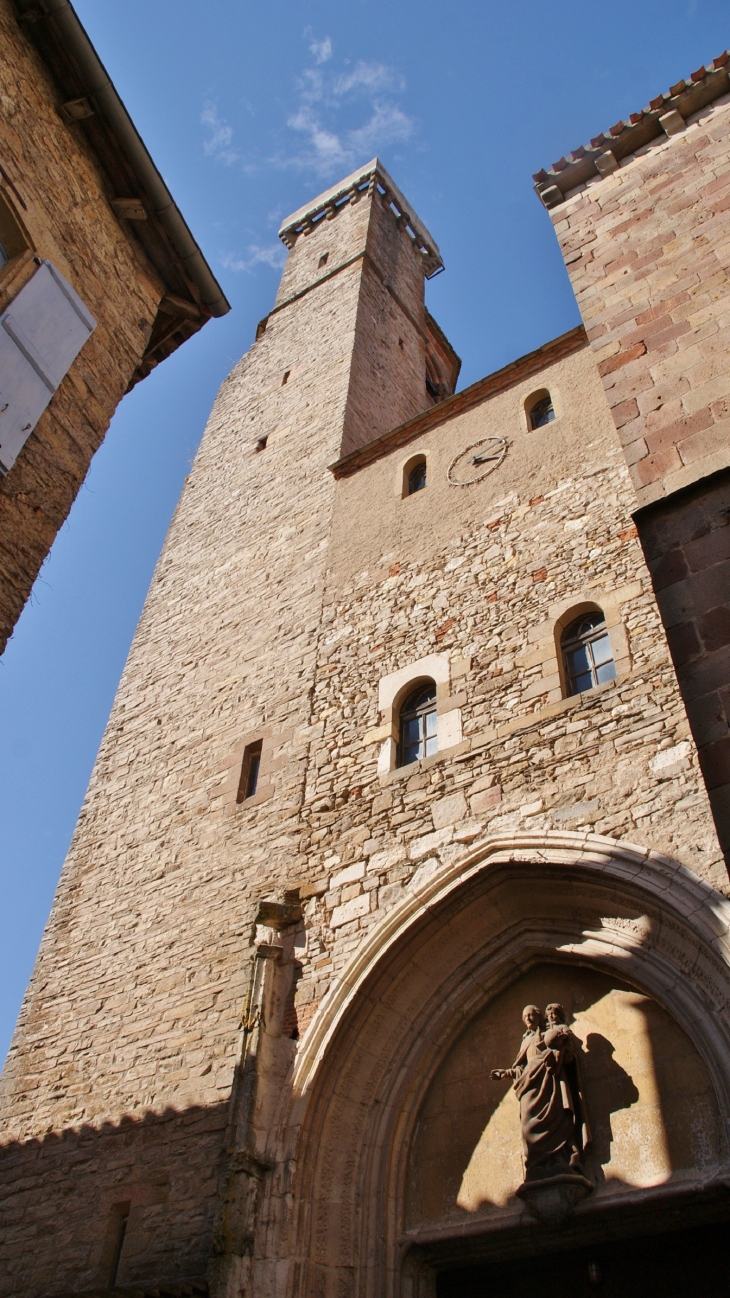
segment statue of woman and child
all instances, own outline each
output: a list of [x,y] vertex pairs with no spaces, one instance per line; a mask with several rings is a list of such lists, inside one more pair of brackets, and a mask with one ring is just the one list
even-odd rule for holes
[[525,1154],[525,1183],[560,1176],[583,1177],[583,1159],[591,1138],[588,1123],[580,1065],[580,1043],[567,1025],[564,1009],[560,1004],[553,1003],[546,1006],[544,1031],[540,1010],[531,1004],[524,1008],[522,1018],[526,1028],[516,1060],[511,1068],[491,1070],[492,1080],[512,1079],[520,1107],[520,1115]]

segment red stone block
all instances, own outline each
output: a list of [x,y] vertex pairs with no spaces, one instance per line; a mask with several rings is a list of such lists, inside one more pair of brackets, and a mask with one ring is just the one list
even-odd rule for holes
[[634,397],[620,403],[612,408],[612,412],[615,424],[618,429],[638,416],[639,412],[637,403]]
[[647,338],[646,346],[646,350],[651,351],[656,350],[675,340],[692,329],[688,321],[684,320],[676,323],[658,333]]
[[726,172],[718,177],[700,191],[703,196],[710,195],[718,190],[730,185],[730,172]]
[[675,446],[670,446],[659,452],[648,456],[634,466],[633,473],[640,486],[645,486],[662,479],[667,474],[678,471],[683,465]]
[[601,375],[607,375],[644,355],[648,349],[642,341],[626,351],[618,353],[614,356],[601,363],[598,368]]
[[637,329],[626,334],[623,340],[624,346],[628,347],[632,346],[635,342],[644,340],[666,328],[671,328],[674,323],[671,315],[666,311],[662,314],[657,316],[654,320],[638,326]]
[[670,422],[658,428],[647,429],[646,436],[647,444],[651,453],[670,444],[678,445],[691,435],[707,428],[713,424],[713,418],[708,406],[690,415]]

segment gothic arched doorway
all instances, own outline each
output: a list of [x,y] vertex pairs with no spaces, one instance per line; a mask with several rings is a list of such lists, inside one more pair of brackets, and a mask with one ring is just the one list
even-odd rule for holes
[[[493,1090],[488,1069],[509,1062],[520,1036],[519,1009],[522,998],[564,1000],[584,1053],[597,1119],[597,1155],[590,1173],[596,1188],[561,1226],[560,1256],[567,1258],[616,1237],[649,1236],[692,1223],[682,1215],[688,1197],[703,1210],[698,1227],[725,1213],[721,1189],[729,1169],[725,1133],[730,1115],[730,972],[724,956],[730,910],[727,901],[669,859],[593,836],[552,834],[483,841],[455,865],[443,868],[387,916],[361,947],[313,1022],[282,1098],[277,1138],[267,1156],[282,1172],[270,1179],[267,1231],[254,1260],[254,1284],[265,1287],[288,1258],[288,1294],[322,1296],[435,1295],[439,1272],[444,1298],[449,1298],[449,1272],[465,1266],[532,1265],[528,1258],[554,1253],[555,1226],[529,1215],[510,1182],[520,1175],[507,1088]],[[287,1176],[287,1213],[276,1207],[274,1192]],[[501,1181],[492,1174],[501,1158]]]

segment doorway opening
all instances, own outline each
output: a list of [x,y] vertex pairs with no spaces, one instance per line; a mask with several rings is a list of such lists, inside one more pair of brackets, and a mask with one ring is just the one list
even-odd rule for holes
[[525,1258],[503,1259],[441,1271],[437,1276],[436,1298],[533,1298],[536,1294],[546,1298],[621,1298],[695,1298],[698,1294],[723,1292],[727,1284],[727,1242],[728,1222],[724,1221],[671,1232],[628,1239],[607,1239],[603,1242],[562,1252],[545,1252]]

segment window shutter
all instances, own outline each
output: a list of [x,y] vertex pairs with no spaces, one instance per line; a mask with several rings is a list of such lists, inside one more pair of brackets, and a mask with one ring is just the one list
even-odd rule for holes
[[23,445],[85,342],[96,327],[96,321],[70,285],[52,263],[45,261],[0,317],[0,474],[8,473]]

